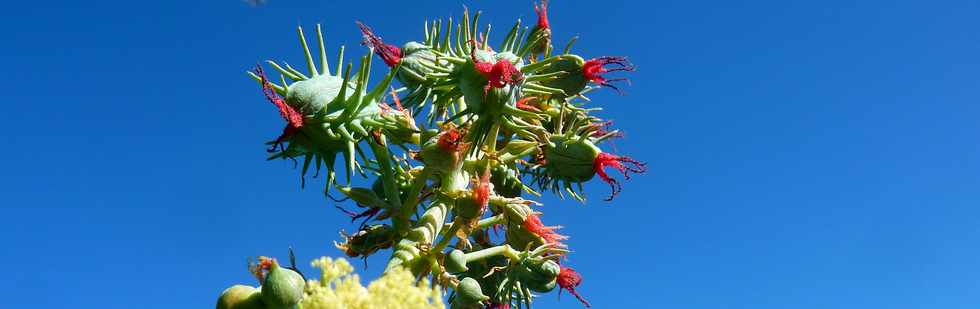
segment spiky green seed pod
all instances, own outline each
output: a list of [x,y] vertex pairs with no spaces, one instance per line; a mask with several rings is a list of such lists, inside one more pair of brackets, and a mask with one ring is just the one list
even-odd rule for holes
[[515,272],[517,276],[523,284],[533,291],[542,293],[552,291],[556,285],[556,280],[560,271],[560,267],[556,262],[549,260],[528,260],[517,266]]
[[402,48],[403,56],[401,60],[402,69],[397,75],[398,81],[410,89],[414,89],[426,82],[425,75],[432,72],[431,67],[436,66],[436,55],[430,47],[414,41],[405,44]]
[[545,167],[552,176],[559,179],[571,182],[582,182],[587,181],[593,178],[595,174],[594,161],[602,151],[595,145],[586,138],[580,138],[575,136],[559,135],[554,135],[549,139],[550,143],[546,145],[544,153],[545,157]]
[[262,296],[259,289],[251,286],[243,285],[235,285],[225,290],[224,290],[218,300],[216,308],[219,309],[265,309],[266,307],[262,301]]
[[280,266],[277,262],[273,260],[261,288],[261,293],[263,302],[270,309],[289,309],[294,308],[302,299],[305,287],[305,281],[300,274],[292,270]]
[[559,56],[559,59],[546,68],[540,73],[544,74],[562,72],[566,72],[557,78],[540,83],[544,86],[563,90],[565,95],[558,94],[554,94],[552,98],[563,100],[568,97],[581,93],[587,86],[589,81],[583,73],[583,68],[586,61],[582,58],[576,55],[567,54]]
[[324,111],[329,114],[338,110],[343,106],[336,105],[332,106],[332,110],[328,110],[328,104],[336,99],[341,93],[341,88],[346,86],[345,99],[349,98],[355,91],[356,85],[350,83],[344,84],[344,79],[330,75],[319,75],[309,79],[297,81],[289,85],[285,98],[287,104],[297,109],[305,115],[311,116]]

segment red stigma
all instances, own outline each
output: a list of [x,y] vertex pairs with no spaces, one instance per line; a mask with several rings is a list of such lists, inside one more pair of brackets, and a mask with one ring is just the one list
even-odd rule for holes
[[[615,86],[611,84],[611,82],[618,81],[629,81],[625,78],[606,79],[602,74],[618,71],[632,71],[636,68],[624,57],[615,57],[607,56],[605,57],[594,58],[585,62],[582,68],[583,75],[586,79],[602,86],[611,88],[621,93],[621,91]],[[614,67],[608,68],[607,65],[616,65],[619,67]]]
[[638,173],[642,173],[646,172],[646,168],[645,163],[640,162],[628,157],[615,155],[603,152],[594,159],[593,166],[594,171],[599,175],[601,179],[612,187],[612,193],[605,201],[611,201],[622,189],[621,184],[616,180],[608,175],[605,171],[605,167],[611,167],[617,169],[624,175],[625,179],[630,179],[629,172]]
[[437,142],[439,147],[444,151],[454,153],[459,152],[463,145],[461,141],[462,137],[462,133],[454,127],[450,127],[440,135]]
[[529,96],[521,99],[516,102],[516,107],[521,110],[536,112],[541,112],[541,110],[534,106],[529,104],[531,102],[539,101],[537,97]]
[[509,60],[503,59],[498,59],[496,63],[482,62],[476,59],[475,52],[476,49],[474,45],[471,53],[471,57],[474,64],[474,68],[483,76],[488,80],[487,84],[484,88],[486,94],[491,88],[502,88],[508,85],[513,85],[523,80],[523,75]]
[[550,28],[548,20],[547,9],[548,0],[542,0],[540,5],[536,4],[534,5],[534,9],[538,16],[538,20],[536,28],[542,29],[546,29]]
[[400,62],[402,55],[400,48],[389,44],[385,44],[380,37],[374,34],[371,28],[358,21],[357,23],[363,35],[363,39],[362,44],[368,46],[373,49],[376,54],[390,67],[394,67]]
[[558,234],[558,233],[554,231],[562,227],[560,226],[545,226],[538,215],[532,214],[527,216],[527,217],[522,224],[525,230],[544,239],[546,244],[552,244],[560,247],[564,247],[566,246],[560,242],[563,240],[568,239],[568,237],[563,235]]
[[473,190],[472,194],[474,199],[480,207],[481,214],[486,208],[489,202],[491,189],[492,185],[490,179],[491,174],[488,169],[474,184]]
[[[590,124],[596,129],[590,136],[594,137],[598,137],[603,136],[611,132],[609,129],[610,126],[612,126],[613,122],[612,120],[608,120],[608,121]],[[611,137],[622,137],[625,135],[621,132],[617,132]]]
[[255,74],[260,77],[260,81],[262,85],[262,90],[267,99],[277,107],[282,117],[287,121],[287,125],[284,129],[282,134],[276,140],[277,143],[284,141],[296,133],[304,124],[304,120],[303,115],[291,106],[287,105],[283,99],[275,92],[267,78],[261,66],[257,66],[255,70]]
[[[347,215],[351,217],[351,223],[361,218],[366,218],[364,222],[369,221],[383,209],[380,208],[372,207],[360,213],[356,213],[352,211],[343,208],[339,206],[334,206]],[[358,206],[364,207],[366,206],[358,204]]]
[[275,259],[262,256],[258,257],[259,263],[255,264],[249,263],[249,270],[259,282],[261,284],[265,283],[264,282],[266,272],[269,271],[275,262]]
[[486,309],[510,309],[510,304],[508,303],[492,303],[487,305]]
[[[556,280],[560,288],[568,291],[587,307],[591,307],[590,303],[581,296],[575,289],[575,288],[582,283],[582,279],[581,275],[577,273],[574,269],[567,267],[561,267],[561,268]],[[560,296],[560,290],[559,293]]]

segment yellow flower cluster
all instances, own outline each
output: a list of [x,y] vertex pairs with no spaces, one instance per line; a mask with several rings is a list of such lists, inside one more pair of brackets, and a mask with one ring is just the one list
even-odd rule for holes
[[340,258],[335,260],[328,257],[322,257],[312,262],[313,267],[319,268],[321,272],[320,280],[309,280],[306,286],[306,295],[301,304],[301,309],[350,309],[385,308],[408,309],[443,309],[442,293],[439,289],[430,287],[428,280],[424,279],[417,282],[409,271],[401,269],[396,269],[388,272],[365,288],[360,284],[358,275],[352,274],[353,268],[347,260]]

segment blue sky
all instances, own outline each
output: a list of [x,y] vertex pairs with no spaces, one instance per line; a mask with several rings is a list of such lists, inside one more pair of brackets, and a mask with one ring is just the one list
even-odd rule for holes
[[[638,2],[554,0],[551,20],[558,42],[580,34],[576,50],[585,56],[626,55],[638,66],[624,97],[604,90],[593,98],[628,136],[616,142],[616,152],[648,162],[651,171],[626,183],[624,192],[612,204],[600,201],[609,188],[599,182],[587,186],[591,204],[545,198],[545,223],[563,225],[574,253],[569,262],[586,277],[580,291],[598,308],[975,308],[980,301],[980,208],[980,149],[977,142],[980,90],[980,4],[974,1],[651,1]],[[291,244],[303,262],[322,255],[341,255],[332,246],[340,228],[355,228],[313,186],[300,191],[298,173],[287,161],[264,162],[263,142],[278,135],[283,121],[243,72],[260,60],[272,58],[302,63],[294,27],[323,24],[329,46],[348,45],[350,58],[362,52],[354,20],[364,20],[390,41],[419,40],[423,19],[459,14],[463,5],[484,11],[483,20],[503,28],[517,17],[533,20],[530,1],[485,1],[347,2],[273,0],[258,9],[238,1],[17,1],[5,4],[0,22],[5,30],[0,44],[5,73],[0,75],[5,101],[0,120],[0,192],[4,223],[0,225],[0,258],[5,262],[0,308],[199,308],[212,306],[220,290],[234,283],[253,283],[245,269],[246,256],[283,255]],[[579,307],[573,298],[552,293],[538,301],[541,308]],[[371,259],[362,276],[376,278],[388,254]]]

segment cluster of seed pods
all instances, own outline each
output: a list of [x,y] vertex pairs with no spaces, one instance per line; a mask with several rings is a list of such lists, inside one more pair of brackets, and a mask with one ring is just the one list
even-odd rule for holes
[[[608,128],[612,123],[593,115],[599,108],[584,95],[600,87],[620,91],[614,83],[625,79],[608,77],[609,72],[634,70],[625,57],[583,57],[570,52],[574,38],[559,52],[552,47],[553,34],[545,2],[534,5],[538,21],[529,29],[518,20],[495,46],[491,41],[491,26],[479,27],[480,13],[465,12],[455,23],[452,18],[425,22],[423,39],[396,46],[382,39],[381,33],[358,21],[367,50],[355,72],[351,63],[344,64],[342,46],[334,71],[330,71],[320,27],[316,28],[319,63],[312,54],[302,30],[298,31],[308,70],[304,73],[285,63],[267,62],[279,75],[276,83],[259,67],[250,73],[286,121],[285,130],[270,142],[270,159],[303,160],[301,178],[314,166],[315,176],[325,167],[327,197],[353,205],[336,206],[361,223],[356,231],[335,244],[349,257],[364,257],[390,249],[391,255],[386,269],[405,268],[452,291],[449,298],[453,308],[489,308],[530,307],[537,294],[564,288],[588,307],[589,303],[576,290],[583,277],[567,265],[568,249],[557,227],[543,224],[540,204],[530,199],[545,191],[584,202],[583,185],[597,176],[613,188],[607,202],[619,193],[622,185],[606,169],[620,170],[624,177],[645,171],[645,164],[628,157],[606,152],[599,145],[622,134]],[[391,69],[374,87],[368,86],[373,54]],[[343,181],[335,175],[336,155],[342,155],[347,169]],[[374,183],[368,187],[355,186],[350,177],[356,173]]]

